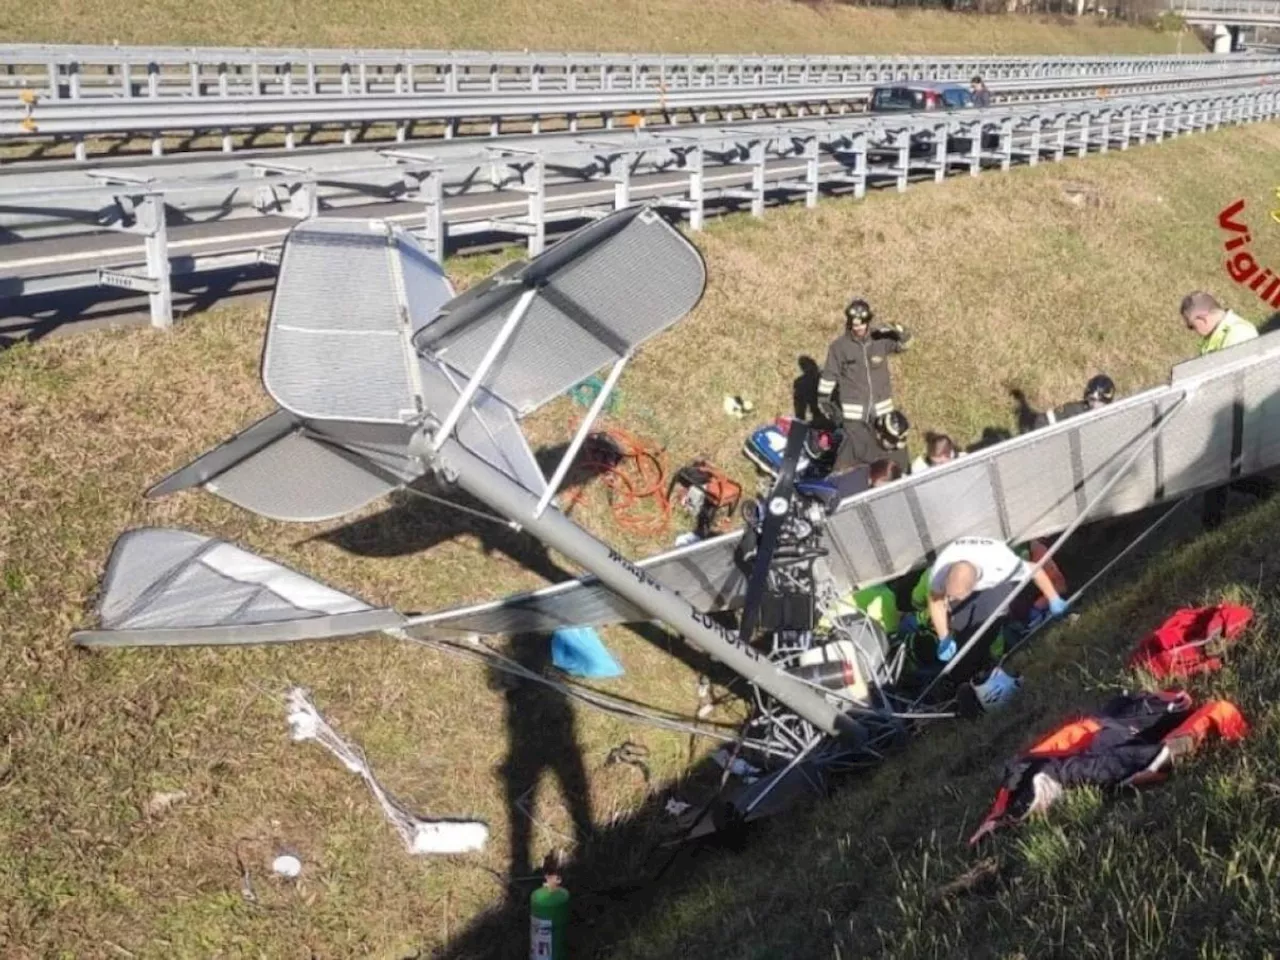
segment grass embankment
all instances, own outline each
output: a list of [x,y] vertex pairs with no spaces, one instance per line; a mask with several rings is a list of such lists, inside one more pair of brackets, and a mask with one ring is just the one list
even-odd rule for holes
[[[521,540],[440,514],[419,502],[379,504],[348,524],[282,525],[255,518],[210,496],[190,493],[150,505],[139,494],[150,482],[269,407],[256,377],[265,312],[259,307],[210,311],[163,335],[139,329],[42,342],[0,354],[0,624],[0,943],[6,956],[133,955],[400,956],[453,942],[471,925],[472,956],[523,955],[524,918],[476,919],[552,847],[572,845],[585,799],[554,784],[552,772],[573,785],[579,755],[597,835],[575,851],[607,883],[629,883],[650,840],[645,821],[621,835],[618,825],[691,762],[686,740],[518,693],[508,702],[475,667],[383,640],[264,649],[77,653],[67,644],[116,535],[141,524],[184,527],[232,539],[367,598],[411,610],[491,597],[540,582],[520,561],[539,558]],[[938,427],[967,442],[987,427],[1013,427],[1007,385],[1019,384],[1039,407],[1075,396],[1087,375],[1105,368],[1127,393],[1160,380],[1193,346],[1175,318],[1177,298],[1194,285],[1224,290],[1216,211],[1241,194],[1263,208],[1271,196],[1280,128],[1256,125],[1124,154],[913,190],[717,222],[697,238],[710,266],[707,297],[690,318],[646,349],[622,379],[623,423],[666,446],[672,467],[704,452],[747,480],[739,447],[747,426],[720,412],[725,392],[753,397],[761,419],[789,409],[798,353],[820,357],[852,292],[868,296],[884,319],[907,322],[917,334],[915,349],[894,361],[897,390],[918,431]],[[684,936],[726,956],[749,953],[753,936],[782,956],[840,936],[893,926],[893,943],[934,936],[906,886],[904,913],[854,914],[853,888],[886,896],[896,874],[856,876],[858,850],[883,843],[900,852],[907,880],[933,825],[944,847],[968,825],[991,784],[990,766],[1017,744],[980,726],[920,746],[928,759],[984,744],[964,782],[968,805],[937,807],[932,820],[905,816],[868,840],[846,805],[779,828],[761,850],[724,863],[711,886],[665,910],[665,926],[641,908],[627,913],[656,956]],[[360,783],[315,747],[289,744],[280,697],[295,682],[313,688],[320,706],[363,745],[386,785],[416,811],[487,818],[494,838],[485,853],[448,862],[409,858]],[[692,713],[697,669],[623,629],[605,635],[629,673],[609,686],[640,700]],[[608,750],[629,738],[650,748],[651,788],[632,767],[605,765]],[[306,866],[297,887],[274,883],[265,868],[280,845],[298,849]],[[942,795],[961,773],[922,785],[918,758],[884,771],[924,798]],[[1062,197],[1067,180],[1090,184],[1100,205],[1075,206]],[[1274,264],[1278,245],[1255,213],[1255,255]],[[461,282],[475,278],[486,263],[472,259],[449,264]],[[249,868],[258,901],[245,901],[237,858]],[[158,793],[185,794],[165,810],[148,807]],[[538,429],[565,423],[567,408],[552,408]],[[598,509],[587,515],[611,539],[619,536]],[[728,894],[737,882],[750,884],[751,905]],[[1129,888],[1119,902],[1141,908],[1142,888]],[[820,855],[790,856],[818,835]],[[647,552],[671,541],[668,536],[630,544]],[[1241,312],[1259,319],[1253,302],[1231,293]],[[535,802],[523,794],[546,775]],[[1034,698],[1056,696],[1039,680]]]
[[[0,4],[0,42],[99,43],[230,46],[251,45],[402,48],[557,49],[658,52],[1075,54],[1098,53],[1173,53],[1178,47],[1177,35],[1143,28],[1051,17],[958,15],[934,11],[867,10],[824,0],[803,3],[792,0],[612,0],[495,0],[485,3],[436,0],[336,4],[327,0],[215,0],[201,5],[165,0],[140,5],[102,0],[57,3],[33,8],[7,0]],[[1203,51],[1203,45],[1190,32],[1183,36],[1183,51]]]
[[[1274,552],[1280,537],[1280,502],[1255,508],[1219,532],[1172,552],[1087,606],[1078,622],[1049,635],[1032,657],[1023,660],[1024,692],[1003,712],[932,733],[908,754],[829,802],[767,829],[746,856],[722,859],[695,881],[653,904],[644,921],[612,957],[803,958],[1274,957],[1280,932],[1280,672],[1273,639],[1280,610],[1280,571]],[[1222,602],[1249,603],[1259,618],[1229,655],[1227,669],[1185,685],[1200,699],[1225,698],[1239,705],[1253,729],[1242,744],[1214,744],[1178,767],[1169,783],[1112,796],[1091,787],[1073,791],[1048,813],[970,849],[965,842],[992,803],[1004,761],[1058,725],[1097,706],[1120,689],[1158,689],[1154,681],[1122,666],[1137,639],[1179,607]]]

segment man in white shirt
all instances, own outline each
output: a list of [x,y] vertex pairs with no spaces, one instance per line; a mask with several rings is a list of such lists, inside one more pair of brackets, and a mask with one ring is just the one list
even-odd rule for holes
[[[1019,556],[1002,541],[988,538],[968,537],[955,540],[939,554],[930,571],[928,612],[939,641],[937,651],[939,659],[948,662],[1009,596],[1033,566]],[[1059,595],[1046,571],[1042,567],[1031,580],[1049,603],[1050,616],[1059,617],[1067,612],[1067,602]],[[983,665],[985,658],[980,651],[973,651],[965,665],[957,665],[952,671],[957,681],[964,681]],[[1009,607],[992,625],[992,640],[1010,613]],[[1008,607],[1018,602],[1016,597]]]

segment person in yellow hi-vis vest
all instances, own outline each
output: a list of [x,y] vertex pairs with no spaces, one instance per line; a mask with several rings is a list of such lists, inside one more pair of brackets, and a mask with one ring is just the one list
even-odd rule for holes
[[1180,311],[1186,327],[1200,336],[1199,353],[1203,355],[1225,349],[1256,338],[1259,332],[1252,323],[1222,306],[1209,292],[1195,291],[1185,296],[1182,301]]
[[[1204,291],[1195,291],[1185,296],[1181,303],[1180,311],[1187,329],[1200,336],[1199,353],[1202,357],[1258,338],[1258,331],[1252,323],[1222,306],[1215,297]],[[1231,482],[1205,492],[1202,514],[1202,523],[1206,529],[1214,529],[1223,523],[1229,493],[1233,489],[1261,498],[1270,495],[1274,488],[1265,478],[1247,478]]]

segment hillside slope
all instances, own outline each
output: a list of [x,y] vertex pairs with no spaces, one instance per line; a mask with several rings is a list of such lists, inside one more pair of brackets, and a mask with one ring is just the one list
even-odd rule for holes
[[[414,611],[495,597],[563,575],[554,558],[515,535],[398,495],[334,524],[273,524],[200,492],[145,502],[142,489],[270,408],[258,376],[266,308],[260,304],[202,313],[167,333],[135,329],[38,342],[0,355],[0,833],[0,953],[7,957],[100,956],[110,943],[138,956],[346,956],[401,958],[449,946],[446,957],[527,956],[527,878],[549,849],[567,846],[591,878],[574,897],[633,881],[664,817],[665,791],[699,758],[686,737],[496,687],[479,667],[385,640],[241,650],[78,651],[69,647],[115,536],[141,524],[179,527],[228,538],[372,601]],[[672,470],[704,452],[751,489],[754,480],[739,450],[750,424],[723,415],[725,393],[753,398],[761,421],[790,409],[798,356],[821,355],[853,293],[867,296],[883,319],[910,325],[914,348],[894,361],[895,391],[919,435],[940,428],[964,443],[1015,424],[1009,388],[1018,385],[1038,408],[1076,396],[1090,374],[1106,369],[1126,394],[1167,377],[1170,365],[1194,348],[1175,311],[1184,291],[1206,285],[1255,321],[1266,313],[1224,274],[1217,211],[1246,196],[1258,261],[1280,264],[1280,229],[1270,222],[1280,124],[1256,124],[1126,152],[845,200],[716,221],[694,239],[708,260],[708,292],[691,316],[648,345],[621,378],[618,424],[664,448]],[[947,849],[947,880],[966,862],[954,845],[990,798],[994,770],[1027,730],[944,729],[883,771],[877,796],[896,811],[891,818],[854,794],[780,828],[762,847],[684,871],[692,892],[667,875],[661,911],[626,903],[609,934],[636,932],[631,954],[670,957],[683,935],[713,956],[740,956],[757,937],[763,956],[822,954],[856,922],[857,954],[883,925],[905,949],[953,935],[893,906],[894,873],[853,857],[891,848],[914,870],[930,841]],[[295,683],[311,688],[321,709],[363,746],[388,789],[418,812],[485,818],[493,833],[485,853],[450,861],[410,858],[361,783],[320,750],[289,743],[281,697]],[[605,636],[627,671],[609,690],[688,716],[705,660],[663,633],[612,629]],[[575,517],[640,556],[669,545],[678,527],[644,538],[617,528],[596,485]],[[286,844],[305,861],[299,884],[277,883],[268,872],[274,849]],[[627,740],[647,746],[650,778],[607,757]],[[533,427],[564,438],[575,410],[563,402]],[[460,284],[486,273],[495,261],[473,257],[446,265]],[[972,764],[931,780],[920,775],[950,752]],[[1050,705],[1057,681],[1035,680],[1026,703]],[[1047,667],[1080,684],[1073,647]],[[1089,678],[1115,669],[1115,655],[1088,656]],[[546,640],[512,651],[545,660]],[[250,873],[257,901],[245,900],[240,862]],[[1122,628],[1132,635],[1163,601]],[[155,798],[181,792],[184,798],[158,810]]]
[[[667,958],[680,953],[707,958],[954,957],[1271,957],[1280,939],[1280,669],[1273,642],[1280,608],[1280,502],[1269,502],[1214,534],[1172,551],[1086,607],[1079,622],[1047,634],[1033,654],[1014,663],[1024,677],[1024,692],[1006,710],[974,722],[937,730],[867,781],[769,831],[743,856],[722,858],[703,876],[654,906],[615,958]],[[1047,816],[998,834],[975,852],[964,844],[992,802],[1003,761],[1042,734],[1122,688],[1154,687],[1121,667],[1135,640],[1180,606],[1242,601],[1254,606],[1259,618],[1229,656],[1226,670],[1187,685],[1200,697],[1225,697],[1238,704],[1254,729],[1241,745],[1214,745],[1178,770],[1167,784],[1115,798],[1090,789],[1071,794]]]
[[[1178,48],[1178,36],[1142,28],[1030,16],[984,16],[925,11],[869,10],[824,0],[802,3],[795,0],[494,0],[482,3],[453,0],[374,0],[362,3],[325,0],[212,0],[197,4],[168,0],[140,4],[109,0],[31,6],[0,0],[0,42],[97,43],[234,46],[241,45],[627,51],[661,52],[1066,54],[1085,53],[1169,53]],[[1190,32],[1181,39],[1184,52],[1203,51],[1203,45]]]

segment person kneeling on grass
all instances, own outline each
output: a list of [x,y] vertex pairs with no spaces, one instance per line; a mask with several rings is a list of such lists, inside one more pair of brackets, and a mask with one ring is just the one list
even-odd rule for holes
[[[930,621],[938,638],[937,658],[949,662],[1006,600],[1010,601],[991,627],[993,637],[1012,619],[1025,621],[1035,600],[1032,584],[1047,602],[1049,617],[1057,618],[1067,614],[1067,604],[1044,569],[1037,570],[1029,584],[1014,597],[1013,591],[1034,567],[1000,540],[968,536],[954,541],[941,552],[929,572],[927,609]],[[952,667],[951,672],[956,682],[968,681],[988,663],[989,651],[977,646]]]

